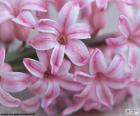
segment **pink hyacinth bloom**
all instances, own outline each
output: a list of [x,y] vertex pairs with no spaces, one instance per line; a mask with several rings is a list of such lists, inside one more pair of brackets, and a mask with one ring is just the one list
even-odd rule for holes
[[23,62],[28,71],[34,76],[36,77],[36,81],[30,86],[30,89],[35,95],[39,95],[41,99],[42,97],[43,99],[41,105],[44,109],[49,107],[54,100],[60,95],[61,89],[62,88],[66,90],[74,91],[78,91],[82,89],[82,85],[78,83],[73,81],[73,75],[68,73],[71,66],[70,62],[66,60],[63,61],[61,66],[60,67],[58,71],[53,71],[53,70],[50,64],[50,53],[47,51],[39,51],[37,52],[39,59],[39,61],[33,60],[34,59],[25,58]]
[[128,87],[131,82],[131,74],[126,68],[125,62],[126,62],[122,55],[119,54],[115,55],[111,62],[107,62],[104,55],[103,54],[99,49],[95,49],[91,54],[91,58],[89,64],[89,71],[87,68],[84,72],[83,69],[84,68],[80,68],[83,70],[77,70],[75,73],[75,81],[79,82],[85,86],[85,87],[81,93],[76,95],[75,95],[74,99],[75,98],[77,102],[73,105],[65,109],[63,113],[66,115],[70,114],[82,108],[83,107],[86,111],[88,110],[95,109],[101,111],[109,109],[111,109],[114,104],[114,95],[112,92],[114,90],[120,90],[125,88]]
[[18,92],[23,90],[27,87],[29,83],[29,79],[27,74],[18,72],[13,72],[11,71],[11,67],[7,64],[4,63],[5,55],[5,49],[1,48],[0,51],[0,103],[3,105],[10,107],[18,107],[20,104],[20,100],[11,96],[7,91],[10,92]]
[[54,68],[58,69],[62,63],[64,58],[64,54],[68,55],[67,56],[74,64],[79,65],[84,65],[88,62],[89,56],[89,52],[87,48],[81,40],[78,39],[86,39],[90,38],[89,30],[89,26],[85,24],[80,23],[76,23],[78,17],[79,11],[80,10],[79,5],[74,2],[69,2],[67,3],[66,3],[59,13],[57,22],[49,19],[44,19],[40,20],[39,25],[37,29],[42,33],[35,37],[30,40],[29,39],[29,44],[33,47],[38,50],[48,50],[53,48],[52,54],[51,57],[51,64],[53,67]]
[[10,0],[0,0],[0,38],[4,41],[12,41],[16,36],[16,38],[21,40],[26,41],[27,38],[29,33],[29,29],[28,29],[22,26],[31,27],[35,24],[35,23],[32,15],[30,11],[31,10],[40,11],[45,12],[47,10],[44,10],[43,5],[42,7],[43,3],[42,0]]
[[139,27],[140,23],[139,24],[140,16],[140,10],[137,15],[134,23],[130,23],[132,22],[130,19],[123,15],[120,16],[119,23],[119,29],[121,33],[121,36],[116,38],[110,38],[107,40],[107,44],[111,47],[117,49],[115,48],[122,50],[120,51],[125,50],[129,49],[128,50],[128,55],[127,57],[130,64],[134,69],[132,70],[136,70],[137,66],[138,68],[140,55],[139,53],[140,45],[140,33],[139,35],[140,29]]

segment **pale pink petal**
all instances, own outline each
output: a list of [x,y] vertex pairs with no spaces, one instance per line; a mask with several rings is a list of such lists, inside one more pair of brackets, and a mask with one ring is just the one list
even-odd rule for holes
[[3,7],[10,11],[14,10],[13,9],[11,4],[12,3],[6,0],[0,0],[0,5],[5,6]]
[[12,71],[12,67],[8,64],[7,63],[3,63],[2,68],[3,71],[6,72],[11,72]]
[[26,111],[27,112],[31,112],[32,113],[38,110],[40,106],[40,102],[41,102],[39,97],[37,96],[30,98],[21,102],[21,106],[20,106],[22,110]]
[[96,76],[94,75],[90,75],[83,72],[78,71],[74,73],[76,74],[75,75],[74,80],[81,83],[82,84],[88,85],[89,84],[94,80],[92,79]]
[[121,78],[124,74],[125,69],[124,71],[125,64],[125,60],[122,55],[119,54],[115,56],[109,66],[107,70],[107,73],[108,77],[116,79],[114,78]]
[[68,74],[64,76],[59,79],[59,83],[61,87],[62,88],[69,91],[79,91],[83,89],[83,86],[78,82],[76,82],[75,83],[74,78],[72,74]]
[[85,102],[84,100],[82,101],[81,101],[73,105],[68,107],[69,108],[64,109],[63,114],[64,116],[68,115],[72,115],[70,114],[74,113],[78,111],[84,106]]
[[5,58],[5,49],[4,48],[0,48],[0,66],[2,66],[4,62]]
[[44,98],[43,99],[41,106],[44,108],[47,107],[52,104],[53,101],[59,96],[60,92],[60,88],[57,81],[53,80],[51,81],[49,81],[48,84],[48,89]]
[[30,27],[33,28],[34,27],[36,22],[35,19],[31,13],[32,12],[26,11],[25,11],[21,13],[15,18],[11,20],[15,21],[14,22],[18,24],[26,27]]
[[108,38],[106,41],[106,42],[110,47],[114,48],[121,47],[127,44],[127,39],[126,39],[123,37],[118,37],[116,38]]
[[19,92],[25,90],[30,82],[30,78],[28,74],[23,73],[19,72],[7,72],[2,74],[1,84],[2,88],[9,92]]
[[96,0],[97,7],[102,10],[106,9],[108,5],[108,0]]
[[41,97],[45,95],[45,91],[47,90],[47,81],[43,79],[38,79],[40,80],[36,80],[38,81],[34,83],[30,86],[30,90],[35,94],[41,96]]
[[52,35],[47,35],[49,34],[45,35],[47,34],[43,35],[45,34],[40,34],[36,36],[30,40],[29,39],[29,44],[34,48],[37,50],[47,50],[51,49],[55,47],[56,44],[57,46],[56,38]]
[[64,59],[62,64],[59,69],[57,73],[57,75],[61,75],[60,76],[68,74],[69,71],[71,67],[71,65],[70,61]]
[[131,34],[132,28],[131,24],[129,20],[126,16],[122,15],[120,15],[119,22],[119,28],[122,33],[126,38],[127,36],[128,38],[129,34]]
[[49,63],[50,59],[50,55],[52,55],[47,51],[37,51],[37,55],[39,59],[39,60],[44,66],[48,68],[50,61]]
[[87,48],[82,41],[78,40],[71,40],[71,42],[70,40],[66,46],[66,51],[65,52],[68,57],[72,62],[73,63],[76,65],[81,66],[87,64],[87,63],[89,59],[89,52]]
[[57,22],[50,19],[40,19],[38,23],[37,27],[36,27],[39,32],[50,33],[55,34],[53,35],[58,36],[61,31],[61,27],[59,26]]
[[31,74],[39,78],[43,78],[44,74],[45,70],[46,72],[46,67],[39,62],[35,60],[27,58],[26,57],[23,61],[24,65]]
[[134,72],[137,68],[140,68],[138,67],[140,62],[139,59],[140,59],[139,48],[138,48],[135,46],[130,46],[129,48],[128,59],[128,63],[133,69]]
[[50,62],[52,69],[51,70],[52,74],[58,73],[57,72],[62,64],[64,59],[65,46],[63,45],[56,45],[54,49],[53,50],[51,57]]
[[58,17],[58,21],[63,28],[66,29],[68,28],[66,27],[68,27],[75,23],[77,20],[79,13],[80,9],[79,5],[75,2],[69,1],[71,2],[67,2],[62,8],[59,13]]
[[2,89],[0,87],[0,103],[5,106],[10,107],[18,107],[20,104],[20,100],[11,96],[11,95]]
[[100,102],[104,105],[108,107],[112,107],[113,103],[114,105],[113,101],[114,103],[113,96],[113,95],[110,90],[106,85],[102,85],[100,84],[102,83],[96,85],[96,94],[99,100],[99,102]]
[[31,10],[43,12],[46,12],[46,9],[44,7],[44,2],[41,0],[23,0],[22,3],[22,10]]
[[89,39],[90,37],[90,29],[89,25],[77,23],[78,24],[73,25],[68,31],[67,33],[67,37],[71,39]]
[[130,79],[129,75],[125,74],[125,76],[121,79],[116,80],[118,79],[114,80],[116,79],[109,79],[105,80],[105,84],[110,88],[113,89],[117,89],[115,90],[119,89],[117,90],[122,89],[128,87],[131,81],[131,77]]
[[91,74],[95,74],[95,70],[97,72],[105,72],[107,68],[107,63],[105,58],[104,55],[101,50],[97,49],[95,49],[92,54],[91,57],[89,64],[89,69]]
[[1,11],[0,14],[0,24],[8,20],[13,18],[13,16],[7,11]]

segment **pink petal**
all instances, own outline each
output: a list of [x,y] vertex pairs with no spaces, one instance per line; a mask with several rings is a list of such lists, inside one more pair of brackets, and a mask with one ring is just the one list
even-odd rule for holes
[[44,98],[43,99],[41,106],[44,108],[47,107],[52,104],[53,101],[59,96],[60,92],[60,88],[57,81],[53,80],[51,81],[49,81],[48,84],[48,89],[46,94]]
[[[89,25],[83,24],[76,24],[72,26],[67,33],[67,37],[71,39],[89,39],[90,37],[90,29]],[[75,27],[76,27],[76,28],[75,29]]]
[[87,64],[87,63],[89,59],[89,52],[87,48],[82,41],[78,40],[72,40],[70,41],[69,41],[66,47],[66,51],[65,52],[68,57],[72,62],[73,63],[76,65],[81,66]]
[[1,11],[0,14],[0,24],[8,20],[13,18],[13,16],[7,11]]
[[41,97],[45,95],[45,91],[47,90],[47,81],[43,79],[38,79],[40,80],[36,80],[38,81],[34,83],[30,86],[30,90],[35,94],[41,96]]
[[108,0],[96,0],[97,7],[101,9],[102,10],[106,9],[108,5]]
[[29,44],[34,48],[37,50],[47,50],[51,49],[55,47],[56,44],[57,46],[57,43],[55,39],[57,39],[52,35],[50,35],[46,34],[48,35],[44,34],[40,34],[36,36],[30,40],[29,39]]
[[39,59],[39,60],[44,66],[48,68],[48,67],[50,63],[50,58],[51,54],[47,51],[37,51],[37,55]]
[[2,89],[0,87],[0,103],[5,106],[10,107],[18,107],[20,104],[20,100],[11,96],[11,95]]
[[22,1],[22,10],[31,10],[43,12],[46,12],[46,9],[44,7],[44,2],[41,0],[26,0]]
[[3,73],[2,76],[1,84],[2,88],[6,90],[6,91],[13,92],[19,92],[25,90],[28,85],[30,81],[29,78],[30,78],[29,75],[25,74],[26,73],[16,72],[5,72],[7,73]]
[[4,62],[5,58],[5,49],[4,48],[0,48],[0,66],[2,66]]
[[108,107],[113,107],[111,106],[115,103],[112,102],[114,102],[112,93],[111,92],[109,88],[107,87],[105,86],[107,85],[101,85],[97,84],[96,87],[96,94],[99,100],[99,102],[100,102],[104,105]]
[[57,75],[61,76],[64,75],[68,74],[69,71],[71,67],[71,65],[70,61],[64,59],[62,64],[59,69],[57,73]]
[[127,44],[127,39],[126,39],[123,37],[118,37],[116,38],[108,38],[106,41],[106,42],[110,47],[114,48],[121,47]]
[[91,74],[95,74],[95,70],[97,72],[105,72],[107,68],[107,65],[106,60],[104,56],[104,55],[101,50],[97,49],[95,49],[92,54],[89,64],[89,69]]
[[72,115],[71,114],[76,112],[80,110],[83,106],[85,103],[84,99],[83,101],[81,101],[65,109],[64,108],[63,114],[64,116],[68,115]]
[[11,3],[11,1],[4,0],[0,0],[0,4],[3,6],[5,6],[3,7],[10,11],[14,10],[13,9]]
[[50,62],[52,69],[51,70],[52,74],[55,74],[59,69],[63,62],[64,58],[65,46],[63,45],[56,45],[54,49],[53,50],[51,57]]
[[34,96],[36,97],[33,97],[29,99],[25,100],[21,102],[21,109],[27,112],[31,112],[32,113],[38,110],[40,106],[40,98],[38,96]]
[[20,13],[17,17],[13,19],[14,22],[18,24],[26,27],[30,27],[33,28],[34,27],[36,22],[35,19],[31,13],[32,12],[27,11],[23,11],[25,12]]
[[76,82],[75,83],[74,78],[72,74],[68,74],[64,76],[59,79],[59,83],[61,87],[62,88],[69,91],[79,91],[83,89],[83,86],[78,82]]
[[61,29],[57,22],[50,19],[40,19],[38,23],[37,29],[39,32],[50,33],[55,34],[55,36],[58,36],[61,31],[60,29]]
[[78,4],[74,2],[70,1],[71,2],[67,2],[62,8],[59,13],[58,17],[58,21],[62,27],[62,29],[63,27],[66,32],[65,28],[66,30],[67,28],[68,27],[75,23],[77,20],[79,14],[80,8]]
[[46,72],[46,67],[39,62],[35,60],[27,58],[26,57],[23,61],[24,65],[31,74],[39,78],[43,78],[44,74],[45,70]]
[[86,85],[90,84],[93,80],[92,80],[95,76],[94,75],[90,75],[83,72],[77,71],[76,73],[75,71],[75,76],[74,80],[77,82],[81,82],[79,83]]
[[113,78],[121,78],[124,74],[124,70],[123,70],[125,66],[125,60],[122,55],[119,54],[115,56],[109,66],[107,70],[107,73],[108,77]]
[[125,37],[128,37],[131,32],[132,26],[131,28],[131,24],[128,18],[123,15],[121,15],[119,21],[119,28],[122,33]]

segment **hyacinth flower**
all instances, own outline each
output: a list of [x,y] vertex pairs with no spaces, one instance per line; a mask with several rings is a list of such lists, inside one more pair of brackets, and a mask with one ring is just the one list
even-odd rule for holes
[[19,92],[27,88],[29,83],[29,75],[25,74],[26,73],[16,72],[12,72],[11,68],[8,64],[4,63],[5,55],[5,49],[1,48],[0,49],[0,103],[5,106],[10,107],[16,107],[20,106],[20,101],[21,103],[20,99],[16,98],[15,98],[8,93],[9,92],[16,93],[14,92]]
[[[75,91],[79,91],[82,89],[82,85],[79,83],[73,81],[73,75],[69,73],[70,67],[71,67],[71,63],[69,61],[65,60],[63,60],[62,64],[59,69],[58,71],[52,72],[52,68],[50,64],[51,54],[47,51],[39,51],[37,52],[39,60],[40,61],[32,60],[34,59],[25,58],[23,62],[28,71],[33,75],[36,80],[30,87],[31,92],[32,92],[36,95],[43,99],[41,103],[41,105],[44,109],[48,110],[47,109],[52,103],[60,94],[61,92],[61,88],[66,89],[64,90]],[[32,110],[32,107],[31,108]]]
[[63,113],[66,115],[70,114],[74,112],[75,112],[83,107],[86,111],[93,109],[95,109],[101,111],[107,110],[111,109],[116,101],[114,101],[114,95],[112,91],[119,91],[127,88],[131,82],[131,71],[130,73],[128,69],[126,71],[125,66],[125,59],[119,54],[115,55],[111,62],[108,63],[104,55],[99,49],[96,49],[91,53],[91,57],[89,62],[89,66],[84,72],[82,67],[81,70],[77,70],[75,73],[75,81],[79,82],[85,86],[85,87],[81,93],[76,95],[75,95],[74,99],[76,99],[76,104],[73,105],[65,109]]
[[[42,0],[10,0],[0,0],[0,37],[2,41],[7,42],[12,42],[15,37],[20,40],[25,41],[27,40],[29,33],[29,28],[25,28],[28,27],[33,27],[34,24],[35,26],[35,23],[33,19],[33,17],[30,11],[36,11],[45,12],[47,11],[43,8],[43,4]],[[25,26],[27,27],[24,27]]]
[[139,63],[139,59],[140,55],[138,51],[139,51],[140,43],[139,45],[140,41],[140,37],[139,35],[140,27],[139,29],[140,22],[139,24],[140,17],[140,13],[139,11],[137,15],[134,23],[131,23],[131,20],[125,16],[123,15],[120,16],[119,21],[119,29],[121,33],[121,35],[115,38],[110,38],[106,40],[108,41],[106,41],[109,46],[117,50],[122,51],[126,51],[126,50],[128,51],[128,55],[126,55],[130,64],[134,71],[138,68]]
[[58,20],[57,22],[50,19],[44,19],[40,20],[37,29],[38,31],[43,32],[30,40],[29,39],[29,44],[34,48],[37,50],[46,50],[53,49],[51,57],[51,61],[50,61],[53,68],[53,70],[57,70],[60,66],[62,63],[64,59],[64,54],[76,65],[84,65],[88,62],[89,56],[89,52],[87,48],[81,40],[78,39],[86,39],[90,38],[89,30],[89,26],[85,24],[76,22],[77,20],[80,9],[78,4],[74,2],[69,2],[64,5],[64,6],[60,11],[58,15]]

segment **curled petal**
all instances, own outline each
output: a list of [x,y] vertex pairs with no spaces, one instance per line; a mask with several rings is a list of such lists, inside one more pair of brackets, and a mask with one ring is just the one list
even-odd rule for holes
[[6,90],[6,91],[13,92],[19,92],[25,90],[23,89],[27,89],[26,88],[30,82],[29,77],[30,76],[24,73],[18,72],[5,72],[7,73],[3,73],[2,76],[2,80],[1,84],[2,88]]
[[83,87],[79,82],[75,82],[72,74],[67,74],[69,75],[66,75],[60,78],[59,83],[61,87],[62,88],[66,90],[73,91],[79,91],[83,89]]
[[58,17],[58,21],[63,28],[66,29],[68,28],[66,27],[68,27],[75,23],[77,20],[79,13],[80,9],[79,5],[75,2],[69,1],[71,2],[67,2],[62,8],[59,13]]
[[57,72],[62,64],[64,59],[65,46],[63,45],[56,45],[53,51],[51,56],[50,63],[52,67],[51,71],[53,75],[54,74],[57,73]]
[[38,96],[34,96],[36,97],[33,97],[29,99],[25,100],[21,102],[21,106],[20,106],[22,110],[26,111],[27,112],[31,112],[32,113],[38,110],[40,106],[40,98]]
[[100,102],[104,105],[111,108],[114,103],[113,96],[113,95],[110,90],[106,85],[101,85],[97,84],[96,87],[96,94],[99,100],[99,102]]
[[122,55],[119,54],[115,56],[109,66],[107,70],[107,75],[112,78],[119,78],[123,76],[124,74],[125,60]]
[[0,103],[5,106],[10,107],[18,107],[20,104],[20,100],[11,96],[11,95],[2,89],[0,87]]
[[123,35],[128,38],[128,37],[132,30],[132,27],[130,22],[128,18],[123,15],[121,15],[119,19],[119,28]]
[[[76,24],[72,26],[67,33],[68,38],[73,39],[89,39],[90,37],[90,30],[89,25],[83,24]],[[75,29],[75,27],[76,27],[76,28]]]
[[40,19],[38,23],[37,29],[39,32],[50,33],[56,35],[54,36],[58,36],[58,34],[59,34],[61,30],[59,29],[61,29],[59,25],[58,26],[57,22],[50,19]]
[[33,75],[39,78],[42,78],[44,75],[45,70],[46,72],[46,67],[39,62],[35,60],[27,58],[26,57],[23,61],[24,64],[28,71]]
[[37,50],[48,50],[54,48],[57,43],[55,39],[56,37],[52,35],[47,35],[49,34],[45,35],[47,34],[43,35],[45,34],[40,34],[36,36],[30,40],[29,39],[29,44],[34,48]]
[[97,72],[105,72],[107,68],[107,65],[106,60],[103,53],[101,53],[103,52],[98,49],[95,49],[92,54],[89,64],[89,69],[91,74],[95,74],[95,70]]
[[58,75],[62,76],[63,75],[67,75],[71,67],[71,63],[67,60],[64,59],[63,62],[58,71],[57,74]]
[[34,27],[36,22],[32,14],[30,13],[32,12],[26,11],[23,12],[17,16],[17,17],[13,19],[14,22],[18,24],[26,27],[30,27],[33,28]]
[[90,75],[83,72],[78,71],[76,72],[75,73],[75,78],[73,79],[77,82],[80,82],[82,84],[86,84],[87,85],[93,81],[92,79],[96,76],[93,75]]
[[30,86],[30,90],[35,94],[41,96],[41,97],[45,95],[45,91],[47,90],[47,81],[46,81],[43,79],[38,79],[40,80],[36,80],[38,81],[34,83]]
[[59,96],[60,92],[60,88],[58,84],[59,83],[53,80],[51,81],[49,81],[48,84],[48,89],[44,98],[43,99],[41,106],[44,108],[50,106],[55,99]]
[[87,63],[89,59],[89,52],[87,48],[82,41],[78,40],[72,40],[67,44],[65,54],[66,52],[66,54],[72,62],[76,65],[81,66],[87,64]]
[[70,115],[75,112],[76,112],[82,108],[85,103],[84,99],[83,101],[81,101],[67,108],[63,111],[63,115],[66,116],[66,115]]

